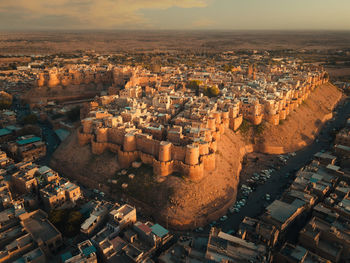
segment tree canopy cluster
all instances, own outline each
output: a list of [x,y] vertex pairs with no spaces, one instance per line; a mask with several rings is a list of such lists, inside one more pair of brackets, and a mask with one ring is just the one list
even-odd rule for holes
[[220,93],[220,89],[216,86],[201,86],[201,81],[197,80],[191,80],[193,81],[188,81],[186,85],[187,88],[195,91],[197,96],[201,93],[202,93],[206,96],[211,97],[215,97],[219,95]]
[[54,209],[56,210],[51,210],[49,217],[50,222],[56,226],[60,232],[64,235],[68,237],[73,237],[79,233],[81,224],[82,224],[84,219],[82,215],[79,211],[77,211],[70,209]]
[[80,118],[80,108],[81,107],[77,106],[73,108],[67,112],[67,116],[70,121],[74,122],[79,120]]
[[26,125],[30,124],[31,125],[35,125],[38,121],[38,119],[36,115],[34,114],[29,114],[25,116],[24,116],[22,120],[22,123]]
[[218,87],[216,86],[205,86],[201,88],[202,93],[205,95],[209,97],[217,97],[220,93],[220,91]]
[[200,81],[198,80],[191,80],[193,81],[188,81],[186,84],[186,88],[193,90],[199,90]]
[[233,71],[231,70],[235,67],[234,66],[230,64],[226,64],[223,66],[223,70],[226,72],[228,72]]
[[11,97],[13,96],[3,91],[0,91],[0,110],[5,109],[7,109],[11,107],[13,98]]

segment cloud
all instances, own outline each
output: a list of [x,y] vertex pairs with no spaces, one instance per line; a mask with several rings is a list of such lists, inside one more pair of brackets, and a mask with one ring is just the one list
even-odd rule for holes
[[[16,21],[16,26],[21,26],[24,28],[32,27],[39,28],[53,28],[62,29],[66,28],[73,29],[97,29],[101,28],[105,29],[124,28],[152,27],[152,21],[145,18],[142,14],[142,10],[151,9],[159,9],[164,10],[173,7],[185,8],[206,7],[210,0],[57,0],[53,1],[41,0],[0,0],[0,16],[5,13],[9,20],[0,19],[2,22],[1,28],[10,27],[12,22]],[[60,18],[63,18],[60,23]],[[8,25],[5,24],[8,20]]]
[[196,28],[200,29],[204,28],[207,29],[212,27],[218,24],[217,23],[217,22],[211,19],[207,18],[200,18],[198,19],[193,21],[191,27],[192,28]]

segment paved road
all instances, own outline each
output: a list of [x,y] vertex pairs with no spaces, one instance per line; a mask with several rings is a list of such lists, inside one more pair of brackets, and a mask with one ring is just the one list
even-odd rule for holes
[[[245,207],[242,207],[239,213],[228,215],[229,217],[225,222],[218,222],[217,226],[224,230],[222,231],[237,230],[239,225],[245,216],[256,217],[261,214],[268,203],[264,200],[264,196],[268,193],[272,196],[269,204],[279,197],[288,186],[292,178],[288,178],[285,174],[289,173],[293,176],[296,170],[298,170],[311,161],[314,154],[322,150],[327,150],[332,144],[333,140],[332,133],[333,129],[338,129],[345,126],[346,119],[350,117],[350,100],[346,100],[336,108],[337,113],[335,118],[327,122],[316,139],[312,144],[297,152],[295,157],[290,157],[286,164],[279,169],[273,172],[270,179],[265,184],[258,186],[254,192],[250,194]],[[204,230],[209,231],[209,225]]]
[[42,138],[46,143],[47,147],[46,152],[46,156],[38,161],[36,162],[42,165],[49,165],[50,160],[52,155],[60,143],[60,140],[54,131],[51,124],[47,121],[43,122],[39,122],[38,125],[40,126],[42,133]]
[[[42,139],[46,142],[47,146],[46,156],[43,158],[35,162],[41,165],[48,165],[52,155],[60,143],[60,141],[58,137],[54,131],[51,124],[47,121],[43,121],[45,122],[38,122],[38,125],[41,129],[41,135]],[[23,106],[18,99],[15,99],[11,110],[15,110],[17,115],[17,120],[20,120],[25,116],[31,113],[29,106],[27,104]]]

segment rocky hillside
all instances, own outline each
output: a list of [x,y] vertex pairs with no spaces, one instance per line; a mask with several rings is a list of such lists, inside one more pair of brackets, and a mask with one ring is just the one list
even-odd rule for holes
[[[267,124],[260,136],[260,143],[258,149],[259,151],[267,153],[275,153],[277,154],[286,152],[290,152],[298,150],[312,142],[325,121],[332,118],[331,112],[343,95],[338,89],[338,88],[330,83],[328,83],[319,87],[312,92],[307,100],[306,100],[295,110],[279,125],[275,126]],[[277,153],[273,151],[277,149]]]

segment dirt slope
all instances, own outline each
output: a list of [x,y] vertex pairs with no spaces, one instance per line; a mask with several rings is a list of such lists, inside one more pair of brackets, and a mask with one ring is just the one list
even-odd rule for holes
[[83,184],[92,188],[97,188],[99,183],[106,183],[107,179],[112,177],[119,168],[115,154],[107,152],[99,156],[91,154],[90,145],[88,145],[81,147],[78,142],[77,133],[74,132],[64,141],[54,153],[50,163],[50,166],[62,174],[70,178],[76,179]]
[[228,130],[222,137],[218,145],[219,150],[217,157],[217,168],[215,171],[208,173],[204,179],[198,183],[184,181],[183,179],[170,176],[165,183],[173,188],[173,192],[171,198],[172,202],[160,214],[159,219],[165,223],[177,228],[196,227],[203,225],[210,221],[215,220],[226,213],[227,208],[235,201],[239,179],[239,173],[241,169],[241,162],[244,155],[244,150],[245,146],[242,139],[239,135],[235,135],[233,131]]
[[[342,94],[336,87],[330,83],[328,83],[316,88],[310,95],[309,98],[305,101],[294,111],[278,126],[267,125],[262,135],[263,141],[263,145],[269,147],[283,147],[283,152],[289,152],[297,150],[312,142],[315,136],[325,121],[331,117],[330,113],[337,103],[341,98]],[[262,152],[270,153],[267,149],[267,151],[262,150]]]

